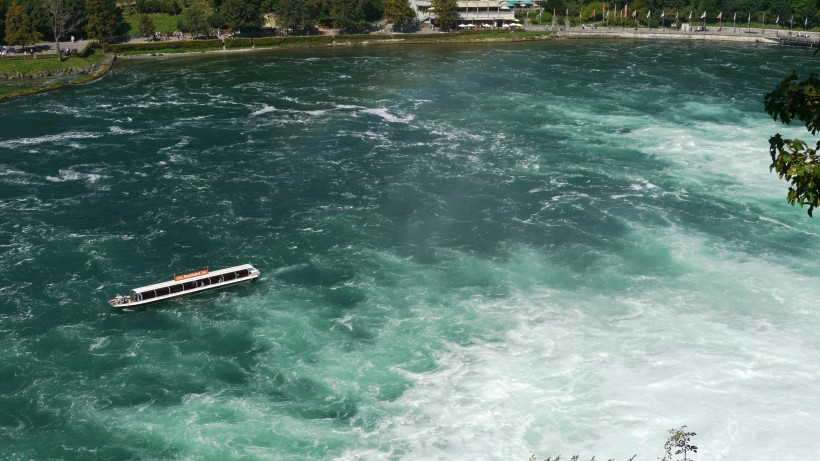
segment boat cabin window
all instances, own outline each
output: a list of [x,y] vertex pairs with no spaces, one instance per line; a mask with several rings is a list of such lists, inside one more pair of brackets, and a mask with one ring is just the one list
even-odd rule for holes
[[236,278],[236,274],[232,272],[227,273],[223,274],[224,280],[227,281],[233,280]]
[[144,300],[150,299],[155,297],[154,291],[152,290],[153,291],[149,291],[141,293],[141,299]]

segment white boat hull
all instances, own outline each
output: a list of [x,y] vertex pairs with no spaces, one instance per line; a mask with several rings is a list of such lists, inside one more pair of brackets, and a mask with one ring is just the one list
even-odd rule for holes
[[108,301],[112,307],[123,309],[138,307],[161,302],[180,297],[237,285],[256,280],[261,273],[251,265],[243,265],[212,272],[205,271],[205,274],[133,289],[130,296],[118,296]]

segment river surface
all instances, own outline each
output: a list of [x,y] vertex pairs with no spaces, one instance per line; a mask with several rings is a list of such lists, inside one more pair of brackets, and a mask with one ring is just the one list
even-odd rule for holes
[[[816,427],[820,400],[820,221],[785,203],[787,185],[769,172],[768,137],[776,132],[808,138],[801,127],[783,127],[763,113],[762,96],[794,66],[805,76],[820,63],[807,49],[728,44],[588,40],[575,42],[333,49],[121,62],[100,82],[0,103],[0,459],[528,460],[531,454],[650,460],[662,456],[668,429],[687,424],[702,459],[812,460],[820,450]],[[105,300],[189,269],[249,263],[263,272],[256,283],[131,311],[114,311]]]

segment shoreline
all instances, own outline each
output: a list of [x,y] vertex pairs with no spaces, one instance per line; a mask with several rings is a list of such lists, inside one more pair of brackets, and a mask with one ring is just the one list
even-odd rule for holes
[[[93,82],[102,78],[112,69],[114,64],[117,59],[117,55],[104,55],[101,63],[93,65],[89,67],[90,71],[84,74],[79,74],[78,78],[62,82],[56,82],[43,86],[27,88],[4,94],[0,94],[0,103],[15,99],[47,92],[74,85],[83,85]],[[94,70],[94,67],[99,67]]]
[[756,30],[750,33],[744,30],[731,28],[725,31],[720,30],[700,32],[684,32],[677,29],[641,29],[633,30],[613,28],[609,29],[600,28],[596,29],[584,29],[559,32],[557,36],[563,36],[575,38],[626,39],[698,41],[731,42],[739,42],[778,45],[780,36],[776,31],[773,35],[758,34]]
[[294,48],[311,49],[341,47],[392,45],[444,45],[453,43],[462,44],[474,44],[574,39],[627,40],[631,39],[648,40],[665,40],[727,42],[738,42],[773,45],[779,44],[776,36],[746,36],[724,33],[683,32],[669,29],[665,31],[658,29],[618,30],[592,29],[584,30],[574,28],[579,30],[562,31],[557,33],[547,33],[547,30],[543,35],[532,37],[507,37],[471,39],[468,35],[461,38],[433,41],[428,40],[420,41],[413,40],[414,34],[391,34],[391,39],[365,40],[344,39],[327,44],[238,48],[226,48],[219,50],[194,51],[174,53],[150,52],[135,54],[118,54],[116,59],[125,60],[160,59],[209,55],[228,55],[245,53],[268,52]]
[[[541,32],[536,35],[473,38],[469,35],[453,35],[442,32],[440,41],[432,38],[430,33],[422,35],[409,33],[374,34],[370,40],[367,35],[359,36],[334,36],[330,43],[307,44],[303,43],[292,46],[259,46],[227,48],[223,45],[223,49],[196,51],[187,51],[176,53],[151,52],[128,54],[108,53],[105,57],[103,64],[98,71],[72,81],[22,90],[0,96],[0,102],[49,91],[72,85],[86,84],[102,78],[112,69],[117,60],[171,59],[198,56],[223,56],[247,53],[266,53],[289,49],[312,49],[340,47],[374,46],[470,44],[557,40],[665,40],[719,42],[727,42],[772,45],[779,45],[779,39],[784,37],[779,30],[763,29],[727,28],[702,32],[684,32],[679,29],[632,29],[575,27],[565,31],[551,32],[547,30],[530,27],[522,32]],[[820,35],[816,32],[811,32],[809,37],[820,40]]]

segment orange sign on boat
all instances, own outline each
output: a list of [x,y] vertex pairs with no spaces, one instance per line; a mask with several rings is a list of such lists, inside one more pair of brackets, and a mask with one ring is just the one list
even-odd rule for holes
[[178,275],[174,275],[174,281],[178,281],[183,280],[190,278],[208,274],[209,270],[206,268],[204,269],[184,274]]

